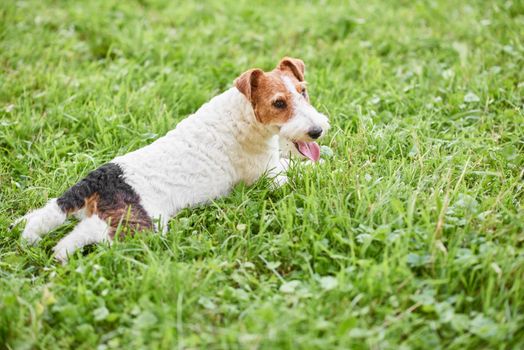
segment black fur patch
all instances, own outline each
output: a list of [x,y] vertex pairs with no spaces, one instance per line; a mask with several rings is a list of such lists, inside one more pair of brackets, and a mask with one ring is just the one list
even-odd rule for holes
[[119,224],[123,222],[136,229],[147,229],[152,228],[152,221],[140,203],[140,198],[130,185],[125,182],[123,170],[116,164],[112,163],[108,163],[89,173],[86,177],[66,191],[61,197],[57,199],[57,203],[62,210],[67,213],[71,213],[83,208],[87,205],[87,211],[88,215],[96,214],[108,222],[113,229],[113,234]]

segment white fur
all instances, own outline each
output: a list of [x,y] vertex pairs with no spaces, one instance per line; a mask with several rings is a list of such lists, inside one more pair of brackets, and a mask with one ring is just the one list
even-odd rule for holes
[[160,220],[162,226],[182,208],[206,202],[228,193],[234,185],[242,181],[249,185],[256,181],[264,173],[277,177],[277,182],[284,183],[281,172],[285,169],[280,161],[278,131],[279,127],[263,125],[256,120],[251,103],[235,88],[231,88],[202,106],[197,112],[180,122],[175,129],[148,146],[120,157],[115,158],[113,162],[119,164],[124,171],[126,182],[130,184],[140,196],[142,205],[151,217]]
[[42,238],[40,237],[53,229],[64,223],[66,219],[66,215],[59,207],[56,202],[56,199],[51,199],[44,207],[30,212],[15,222],[14,225],[21,221],[26,221],[27,223],[22,233],[22,238],[30,244],[35,244]]
[[[286,182],[285,172],[288,162],[281,161],[279,146],[279,136],[289,143],[294,140],[307,138],[307,133],[311,127],[320,126],[326,131],[329,127],[327,118],[318,112],[292,87],[288,87],[293,94],[295,115],[282,126],[260,124],[256,119],[250,102],[235,87],[214,98],[204,105],[194,114],[180,122],[174,130],[146,147],[116,158],[112,161],[123,168],[126,180],[140,196],[142,205],[151,217],[160,221],[160,226],[165,227],[168,220],[183,208],[203,203],[227,194],[233,186],[242,181],[249,185],[258,179],[265,173],[274,178],[278,186]],[[288,77],[282,77],[287,84],[292,84]]]
[[329,128],[329,123],[327,117],[319,112],[310,104],[306,100],[304,96],[297,92],[290,78],[283,76],[282,79],[288,90],[293,95],[293,104],[295,113],[292,118],[281,127],[280,136],[285,140],[304,140],[306,134],[306,138],[308,131],[315,127],[319,127],[322,128],[322,136]]
[[297,149],[292,141],[284,137],[279,137],[279,141],[280,157],[284,159],[290,159],[292,155],[293,156],[297,156],[301,158],[307,158],[301,154]]
[[56,246],[53,249],[56,259],[63,263],[67,262],[69,256],[73,254],[78,249],[86,245],[103,242],[109,242],[109,227],[107,223],[96,215],[93,215],[80,221],[70,233],[60,240]]

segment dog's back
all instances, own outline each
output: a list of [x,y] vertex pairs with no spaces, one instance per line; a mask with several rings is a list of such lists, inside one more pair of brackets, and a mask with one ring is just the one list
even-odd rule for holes
[[174,130],[147,146],[119,157],[90,173],[58,198],[50,201],[42,208],[29,213],[22,218],[27,221],[22,237],[31,243],[36,243],[40,237],[64,222],[68,215],[74,215],[81,219],[77,226],[54,247],[56,259],[66,261],[68,254],[87,244],[112,240],[122,223],[133,232],[148,229],[165,229],[170,218],[183,208],[208,201],[228,193],[234,185],[241,181],[250,184],[266,173],[274,177],[277,184],[285,184],[285,162],[280,162],[279,145],[279,136],[285,138],[287,147],[295,147],[295,152],[314,161],[318,160],[320,155],[319,146],[313,141],[322,136],[329,127],[327,119],[310,105],[304,79],[304,63],[300,60],[284,57],[273,71],[266,73],[259,69],[250,69],[235,80],[235,86],[206,103],[194,114],[182,121]]

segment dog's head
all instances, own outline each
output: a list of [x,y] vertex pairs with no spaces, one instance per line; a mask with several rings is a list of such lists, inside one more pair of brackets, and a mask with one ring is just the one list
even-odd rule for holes
[[297,153],[314,161],[318,161],[320,154],[320,149],[315,140],[323,136],[329,128],[329,123],[327,117],[316,110],[310,103],[304,78],[305,66],[302,60],[298,59],[285,57],[280,62],[275,69],[269,72],[265,72],[260,69],[250,69],[235,80],[235,87],[251,102],[257,121],[266,125],[274,127],[278,130],[282,142],[294,145],[290,149]]

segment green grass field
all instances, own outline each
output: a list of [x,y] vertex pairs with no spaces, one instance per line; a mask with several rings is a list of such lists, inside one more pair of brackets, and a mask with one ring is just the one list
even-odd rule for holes
[[[392,1],[326,2],[212,1],[203,5],[155,0],[125,1],[7,1],[0,1],[0,348],[15,349],[223,349],[524,349],[524,3],[520,1]],[[321,142],[333,149],[334,155],[318,166],[291,168],[289,185],[271,192],[266,178],[251,187],[238,185],[230,195],[209,205],[184,211],[171,221],[168,236],[138,235],[113,245],[90,247],[72,257],[65,267],[52,260],[51,249],[75,222],[48,234],[38,247],[26,247],[20,240],[20,226],[10,233],[6,228],[15,218],[57,196],[91,170],[119,155],[152,142],[213,96],[228,88],[239,74],[253,66],[271,70],[285,54],[304,59],[312,103],[331,118],[332,130]]]

